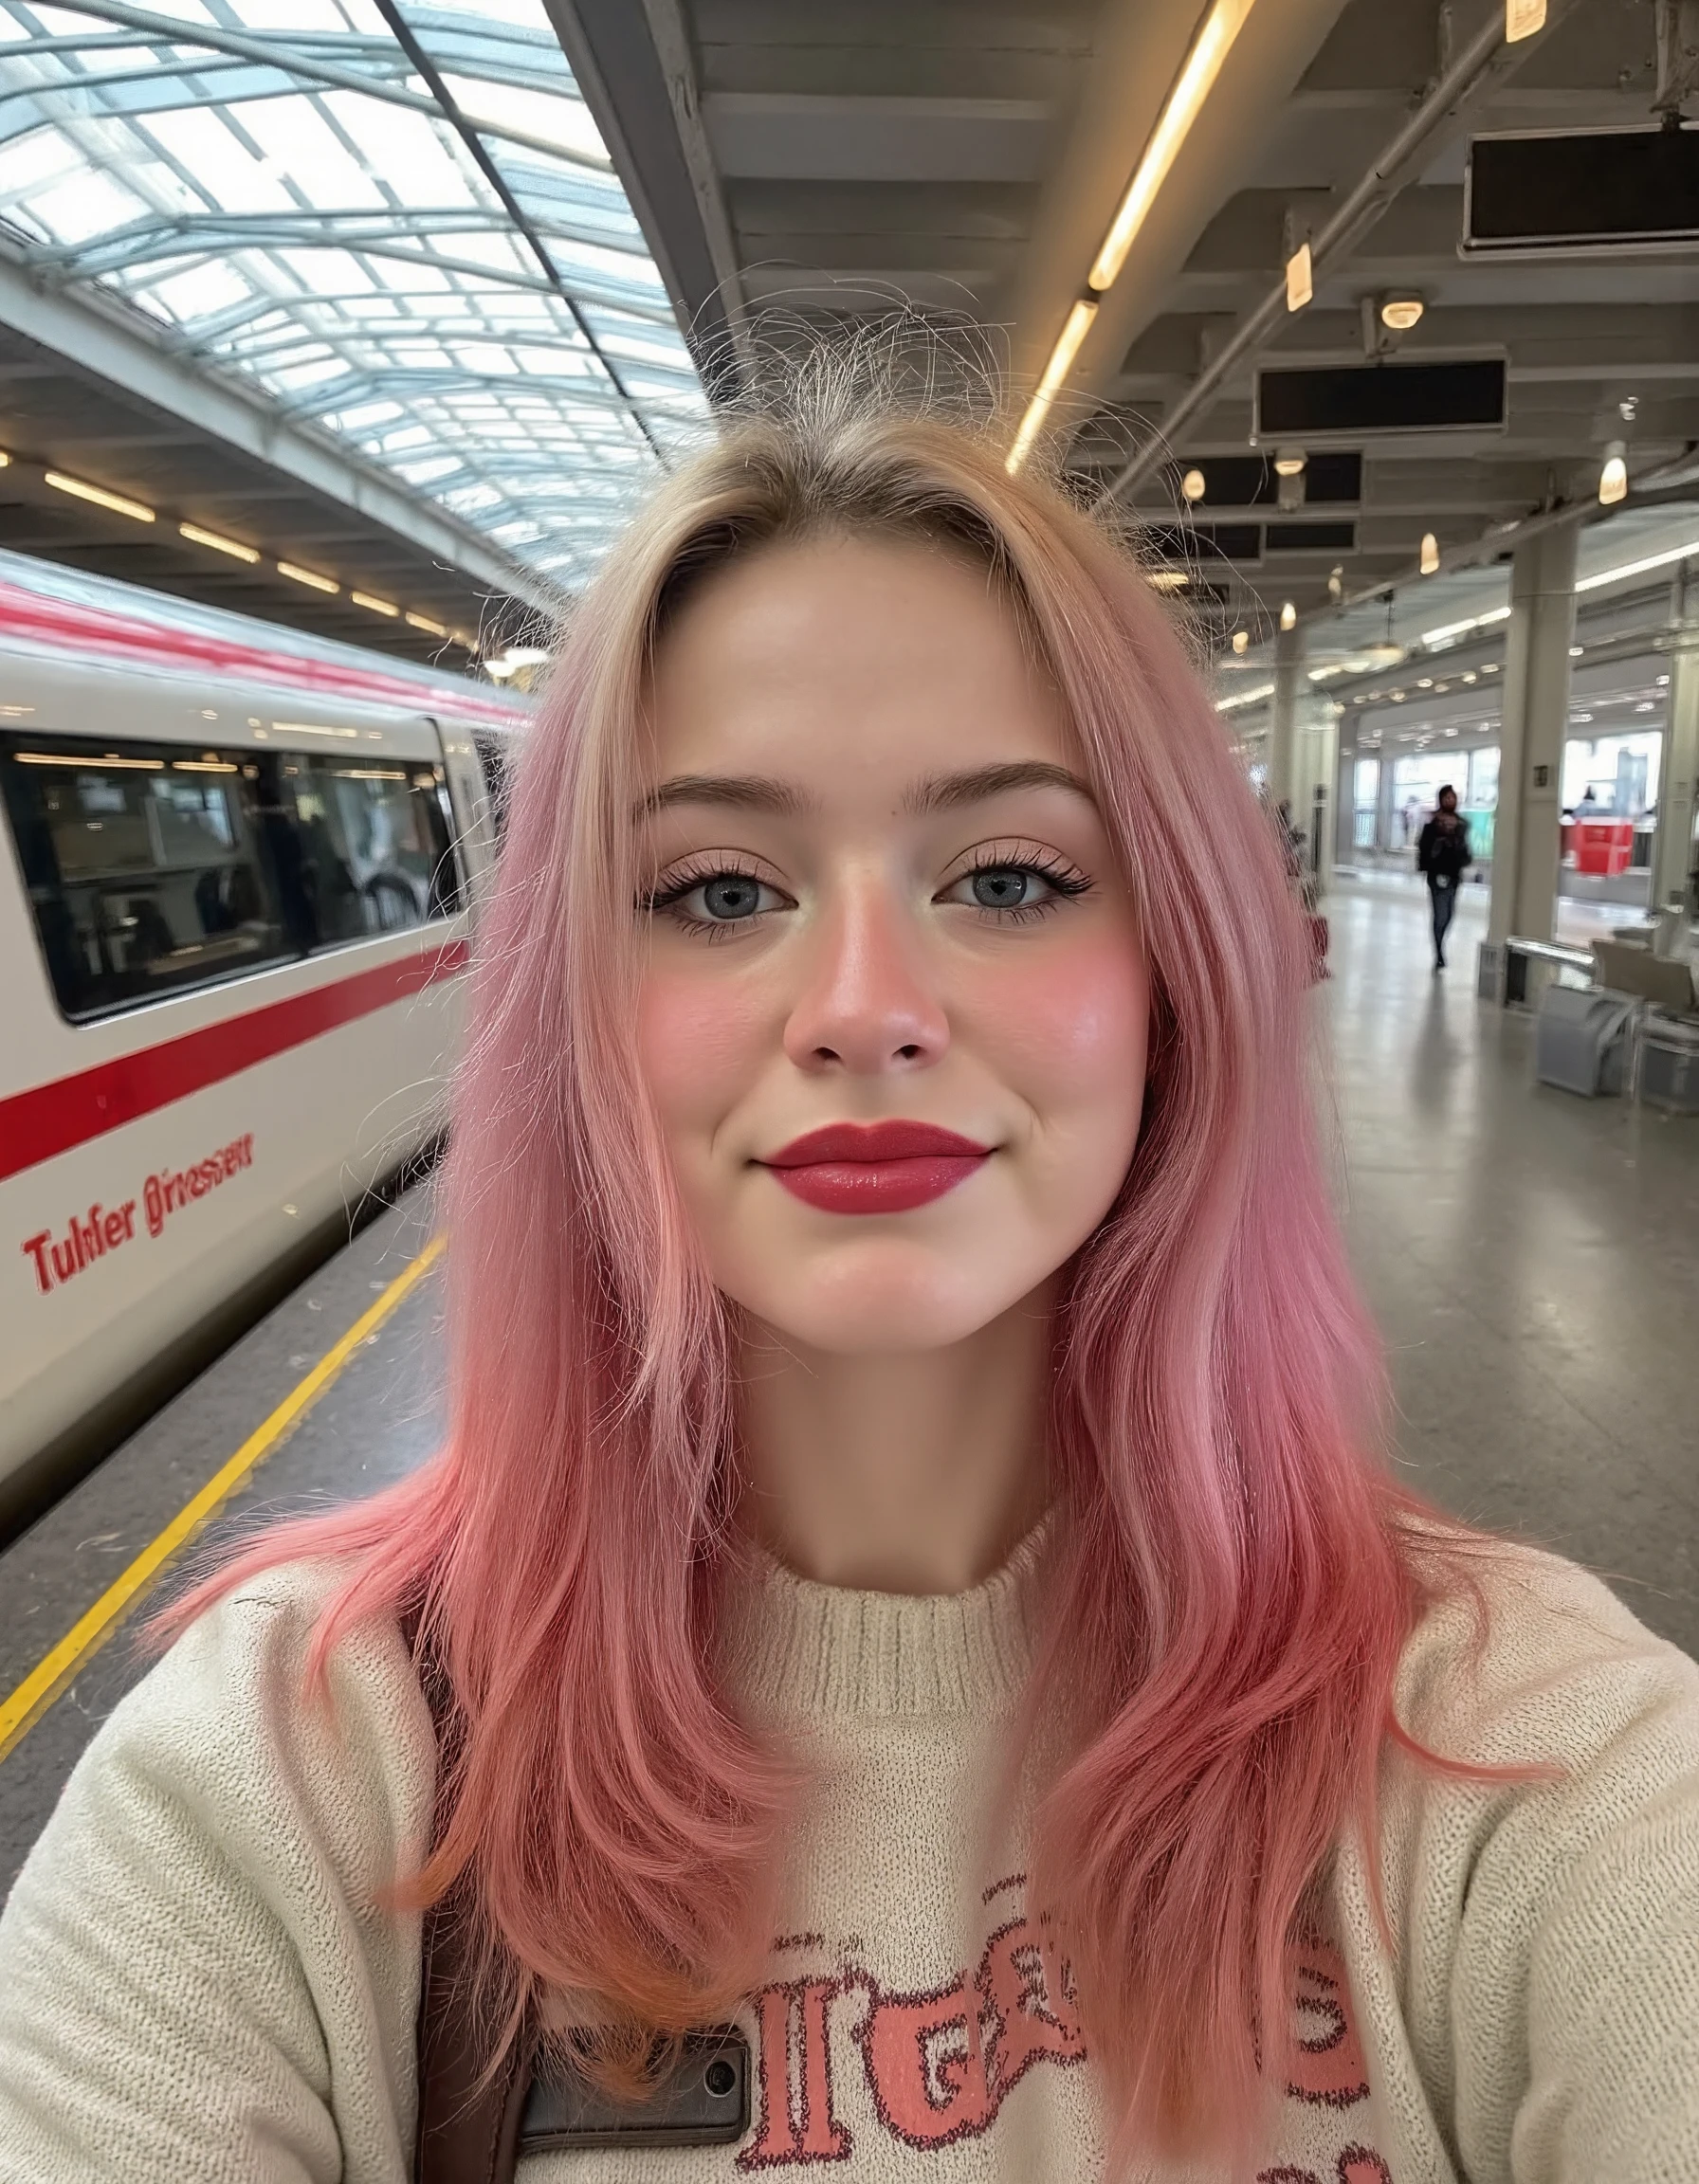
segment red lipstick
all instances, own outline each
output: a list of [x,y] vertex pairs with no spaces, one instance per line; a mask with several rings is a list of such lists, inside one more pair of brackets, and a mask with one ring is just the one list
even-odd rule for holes
[[891,1119],[869,1124],[833,1123],[801,1136],[761,1162],[792,1194],[821,1210],[845,1213],[895,1213],[914,1209],[940,1198],[977,1170],[990,1156],[991,1149],[953,1132],[911,1119]]

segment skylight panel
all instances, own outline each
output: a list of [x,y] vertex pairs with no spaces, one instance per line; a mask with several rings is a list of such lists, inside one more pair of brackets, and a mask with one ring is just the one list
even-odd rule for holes
[[350,430],[363,430],[405,414],[399,403],[386,400],[356,406],[325,420],[340,428]]
[[413,296],[439,295],[448,291],[452,285],[446,272],[429,264],[422,251],[415,261],[390,256],[375,259],[372,267],[375,278],[399,294]]
[[452,352],[457,362],[467,372],[484,376],[515,374],[518,368],[513,353],[505,347],[488,343],[457,343]]
[[416,484],[427,484],[447,476],[458,473],[465,466],[461,457],[445,455],[432,457],[420,461],[401,464],[396,466],[403,477]]
[[599,166],[608,164],[606,151],[589,109],[575,96],[528,89],[509,83],[499,83],[444,71],[444,83],[468,118],[507,128]]
[[[66,118],[0,143],[0,209],[24,258],[70,286],[98,284],[175,342],[388,467],[402,488],[447,508],[532,566],[580,572],[594,558],[667,449],[693,431],[706,409],[660,279],[539,0],[398,0],[459,104],[460,119],[290,74],[290,41],[309,41],[313,57],[430,98],[375,0],[149,0],[183,29],[170,42],[144,28],[104,46],[24,54],[34,27],[109,37],[110,20],[0,0],[0,94],[20,120],[44,84],[72,87],[45,109]],[[196,41],[196,27],[218,22],[277,44],[277,62],[230,62]],[[532,228],[524,233],[489,185],[462,132],[471,125]],[[207,251],[184,253],[180,215],[202,221]]]
[[390,200],[344,144],[311,98],[301,95],[246,102],[242,110],[243,125],[308,205],[323,209],[388,209]]
[[50,237],[62,244],[77,244],[123,226],[146,209],[143,201],[100,171],[90,170],[30,194],[27,210]]
[[347,376],[349,368],[340,358],[327,358],[320,361],[311,361],[283,367],[266,375],[275,383],[291,391],[297,391]]
[[149,294],[178,322],[185,325],[223,311],[251,296],[251,287],[228,262],[220,260],[195,266],[153,282]]
[[293,247],[277,251],[276,258],[289,269],[308,295],[332,298],[350,293],[371,292],[375,284],[362,261],[355,253],[336,248],[304,249]]
[[[209,206],[236,213],[295,210],[299,202],[284,184],[283,163],[266,158],[241,140],[223,111],[215,107],[188,108],[146,116],[137,126],[187,172]],[[243,107],[245,118],[255,110],[256,102],[249,102]]]
[[[41,128],[0,150],[0,208],[16,195],[38,189],[65,174],[77,172],[82,164],[82,156],[70,143],[55,130]],[[0,9],[0,21],[8,19]]]
[[243,26],[251,30],[301,34],[304,32],[344,33],[348,27],[347,16],[335,0],[234,0],[232,11]]
[[637,258],[630,251],[551,234],[545,237],[554,262],[569,281],[575,276],[638,298],[652,298],[658,306],[666,307],[666,291],[659,275],[647,258]]
[[482,201],[468,175],[464,148],[448,137],[444,125],[418,114],[348,91],[333,90],[321,94],[323,105],[363,155],[373,174],[388,185],[402,205],[420,217],[434,209],[468,208]]
[[598,342],[604,353],[678,373],[694,390],[697,384],[686,349],[681,340],[669,339],[662,329],[628,319],[622,321],[605,314],[594,314]]

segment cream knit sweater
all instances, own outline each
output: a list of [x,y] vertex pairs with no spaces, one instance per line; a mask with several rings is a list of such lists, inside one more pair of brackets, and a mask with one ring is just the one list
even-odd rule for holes
[[[198,1624],[120,1707],[88,1749],[0,1920],[0,2177],[8,2184],[407,2184],[413,2118],[419,1922],[374,1908],[374,1891],[420,1849],[433,1793],[430,1722],[396,1630],[374,1629],[345,1645],[334,1667],[335,1724],[297,1700],[302,1650],[325,1573],[297,1569],[254,1585]],[[1439,1749],[1484,1761],[1561,1760],[1561,1783],[1510,1789],[1437,1780],[1388,1756],[1381,1870],[1395,1949],[1382,1946],[1359,1850],[1342,1844],[1329,1891],[1326,1938],[1305,1952],[1294,2002],[1304,2049],[1257,2175],[1266,2184],[1694,2184],[1699,2178],[1699,1672],[1573,1567],[1509,1550],[1491,1580],[1492,1639],[1477,1661],[1465,1612],[1434,1614],[1409,1645],[1398,1695],[1403,1721]],[[918,2184],[996,2177],[1067,2184],[1101,2174],[1104,2136],[1087,2045],[1024,1899],[1019,1817],[986,1832],[996,1756],[1029,1667],[1040,1561],[1030,1549],[990,1583],[960,1598],[914,1600],[836,1592],[769,1571],[744,1604],[732,1643],[733,1677],[747,1704],[809,1746],[821,1785],[797,1838],[769,1981],[744,2011],[758,2066],[754,2122],[740,2148],[539,2154],[521,2163],[521,2184],[670,2184],[827,2164],[854,2178]]]

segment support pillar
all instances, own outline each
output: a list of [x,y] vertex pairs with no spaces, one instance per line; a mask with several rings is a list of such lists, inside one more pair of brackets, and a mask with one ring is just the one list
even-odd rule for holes
[[1293,800],[1296,822],[1306,832],[1307,858],[1320,894],[1325,894],[1331,886],[1335,862],[1335,802],[1338,791],[1338,725],[1336,709],[1331,701],[1312,696],[1303,704],[1297,752],[1297,793]]
[[1395,839],[1394,795],[1395,792],[1395,763],[1393,754],[1383,735],[1377,755],[1380,762],[1378,779],[1376,829],[1376,847],[1382,851],[1397,851],[1403,846]]
[[1357,737],[1357,722],[1346,719],[1343,712],[1336,717],[1338,724],[1332,836],[1335,865],[1355,865],[1359,858],[1355,841],[1355,773],[1360,752]]
[[1509,937],[1551,939],[1559,872],[1562,774],[1570,696],[1578,523],[1564,523],[1537,534],[1516,549],[1511,567],[1511,610],[1507,631],[1500,775],[1487,942],[1481,964],[1481,990],[1496,996],[1502,992],[1503,945]]
[[1669,701],[1653,848],[1651,906],[1653,911],[1679,906],[1690,917],[1699,916],[1699,906],[1690,894],[1693,868],[1699,853],[1694,838],[1696,809],[1699,804],[1699,565],[1685,564],[1672,588],[1672,643],[1670,658]]
[[1301,828],[1308,827],[1299,783],[1298,748],[1302,704],[1309,690],[1306,669],[1306,630],[1302,626],[1277,632],[1275,646],[1274,691],[1271,703],[1268,754],[1268,786],[1270,802],[1276,809],[1283,800],[1290,804],[1294,825]]

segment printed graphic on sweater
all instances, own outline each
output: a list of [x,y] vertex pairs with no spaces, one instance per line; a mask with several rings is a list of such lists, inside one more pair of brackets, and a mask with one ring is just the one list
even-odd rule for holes
[[[1005,1918],[990,1935],[975,1966],[937,1988],[909,1992],[888,1987],[850,1953],[831,1972],[773,1981],[756,1996],[756,2125],[737,2162],[746,2172],[850,2161],[855,2143],[845,2089],[860,2079],[879,2128],[917,2151],[931,2152],[989,2131],[1010,2092],[1033,2070],[1067,2070],[1084,2063],[1087,2052],[1072,1972],[1050,1929],[1022,1914]],[[1299,2107],[1346,2113],[1368,2102],[1369,2087],[1361,2047],[1352,2022],[1344,1966],[1332,1946],[1316,1939],[1303,1945],[1296,1977],[1297,2049],[1287,2095]],[[1257,2184],[1394,2184],[1381,2156],[1353,2137],[1324,2175],[1306,2165],[1277,2165],[1259,2172]],[[802,1933],[781,1938],[776,1954],[824,1955],[826,1936]],[[988,1903],[1020,1891],[1026,1876],[1016,1873],[985,1891]],[[1313,2127],[1304,2134],[1306,2149],[1319,2136]]]

